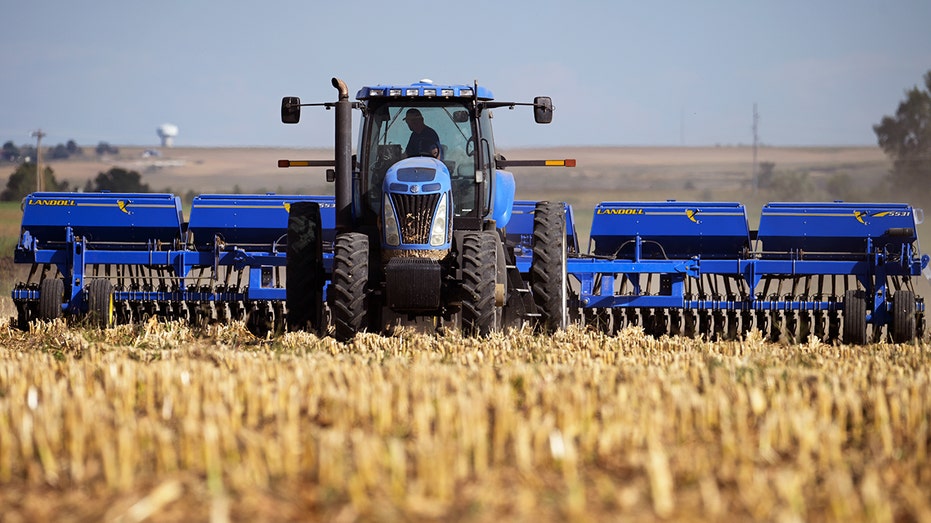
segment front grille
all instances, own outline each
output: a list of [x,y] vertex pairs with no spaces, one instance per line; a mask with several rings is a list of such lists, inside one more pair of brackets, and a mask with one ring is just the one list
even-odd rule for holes
[[441,194],[437,193],[417,195],[393,193],[391,197],[397,216],[403,244],[425,244],[429,243],[430,230],[433,216]]

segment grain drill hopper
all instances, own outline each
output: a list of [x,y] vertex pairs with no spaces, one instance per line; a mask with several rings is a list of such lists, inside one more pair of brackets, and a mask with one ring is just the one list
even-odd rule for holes
[[884,331],[892,341],[905,342],[924,336],[924,300],[915,294],[914,279],[928,266],[929,256],[919,254],[916,227],[921,211],[904,204],[874,203],[768,203],[762,210],[758,230],[749,230],[745,207],[737,202],[605,202],[596,207],[592,225],[590,254],[567,259],[567,273],[577,281],[577,302],[587,321],[615,331],[627,325],[640,325],[650,334],[704,335],[716,339],[735,339],[756,328],[771,339],[804,342],[814,335],[822,340],[859,344],[881,340]]
[[12,294],[18,313],[17,324],[25,330],[32,319],[51,320],[62,316],[85,317],[98,326],[144,321],[150,317],[197,322],[246,320],[259,327],[283,322],[286,291],[282,281],[287,259],[287,229],[290,205],[300,202],[314,202],[323,209],[324,225],[333,230],[333,197],[293,195],[201,195],[194,198],[188,222],[183,221],[180,197],[169,194],[139,193],[33,193],[23,200],[22,234],[14,254],[14,262],[31,266],[26,280],[16,284]]

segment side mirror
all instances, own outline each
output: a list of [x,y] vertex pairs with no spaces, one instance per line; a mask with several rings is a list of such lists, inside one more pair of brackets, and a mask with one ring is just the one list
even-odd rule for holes
[[453,121],[456,123],[465,123],[469,121],[469,115],[468,111],[462,110],[458,110],[453,113]]
[[554,110],[551,98],[543,96],[534,97],[534,118],[536,123],[541,124],[546,124],[551,123],[553,115],[553,110]]
[[299,122],[301,109],[299,97],[283,97],[281,104],[281,119],[283,123],[290,124],[295,124]]

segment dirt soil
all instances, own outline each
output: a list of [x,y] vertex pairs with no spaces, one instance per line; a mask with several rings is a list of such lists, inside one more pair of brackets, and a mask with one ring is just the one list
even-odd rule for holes
[[[700,191],[706,189],[736,191],[750,189],[754,151],[749,147],[571,147],[567,148],[511,149],[499,150],[509,159],[550,159],[573,158],[577,160],[577,168],[515,168],[519,192],[535,192],[543,188],[567,191],[612,189],[630,191]],[[332,192],[324,180],[324,168],[300,168],[278,169],[278,159],[327,159],[332,157],[331,149],[225,148],[174,148],[161,150],[160,156],[143,158],[144,148],[122,147],[118,156],[101,158],[91,155],[84,159],[49,162],[57,178],[80,188],[99,173],[117,167],[138,171],[153,190],[171,189],[175,192],[231,192],[237,188],[244,192],[270,191],[293,192],[302,190]],[[804,172],[817,180],[838,173],[847,173],[857,180],[881,177],[889,170],[890,163],[878,147],[835,147],[785,148],[762,147],[758,152],[758,162],[774,162],[776,171]]]

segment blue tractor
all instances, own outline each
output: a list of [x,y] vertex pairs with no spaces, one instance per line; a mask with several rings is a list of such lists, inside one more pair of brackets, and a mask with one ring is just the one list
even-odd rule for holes
[[[295,97],[284,97],[280,110],[283,123],[298,123],[302,107],[310,105],[336,109],[336,152],[334,161],[281,160],[278,166],[331,166],[327,179],[335,183],[334,208],[322,211],[335,213],[335,231],[329,244],[319,203],[304,202],[291,205],[288,230],[287,299],[289,328],[326,331],[325,310],[329,311],[337,339],[346,340],[361,331],[381,332],[392,325],[409,322],[458,327],[467,333],[482,335],[529,320],[549,330],[566,327],[566,283],[567,223],[565,205],[541,202],[534,208],[534,221],[539,223],[532,246],[533,264],[529,273],[518,270],[514,244],[509,244],[506,231],[515,203],[515,182],[506,166],[574,166],[574,160],[508,161],[496,152],[491,123],[491,109],[531,105],[536,123],[551,123],[554,108],[549,97],[536,97],[532,103],[494,101],[491,91],[480,85],[441,85],[425,80],[411,84],[361,87],[353,103],[345,83],[335,78],[331,81],[339,94],[337,103],[303,104]],[[354,108],[362,112],[357,154],[351,151],[351,115]]]

